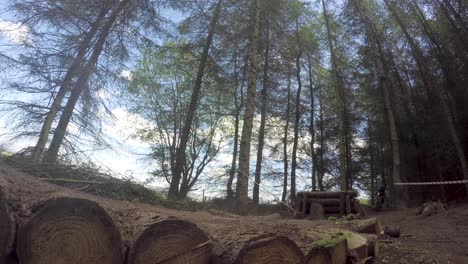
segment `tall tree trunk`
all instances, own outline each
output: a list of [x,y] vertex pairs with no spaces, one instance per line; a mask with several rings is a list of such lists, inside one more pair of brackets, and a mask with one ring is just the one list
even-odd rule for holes
[[248,85],[246,103],[242,133],[241,138],[239,157],[239,164],[238,177],[236,187],[236,195],[239,213],[246,214],[248,207],[248,188],[249,174],[250,152],[250,143],[252,135],[253,119],[255,110],[256,92],[256,84],[258,69],[258,46],[259,38],[260,16],[260,0],[256,0],[252,2],[253,20],[253,29],[250,43],[249,64],[249,68]]
[[261,178],[262,164],[265,132],[266,119],[268,103],[269,69],[269,44],[270,24],[269,17],[267,17],[266,28],[265,53],[264,65],[263,78],[263,85],[261,93],[261,116],[258,139],[257,155],[255,173],[255,180],[253,188],[253,204],[258,205],[259,203],[259,191],[261,182]]
[[327,32],[327,38],[330,52],[333,76],[334,76],[337,98],[339,133],[339,149],[340,171],[340,189],[344,190],[348,189],[349,185],[349,180],[350,176],[348,175],[349,171],[349,154],[348,149],[349,149],[347,137],[348,128],[346,127],[347,123],[346,97],[345,92],[343,81],[338,68],[338,63],[337,58],[335,52],[333,36],[331,30],[330,20],[326,5],[324,0],[322,0],[322,4]]
[[373,144],[372,131],[371,122],[369,114],[367,116],[368,133],[369,149],[370,162],[369,160],[370,170],[371,188],[370,192],[371,200],[371,205],[374,206],[375,204],[375,178],[374,159],[374,148]]
[[[445,119],[449,134],[456,151],[460,164],[464,179],[468,181],[468,164],[461,141],[456,128],[456,123],[457,121],[450,109],[447,94],[438,87],[434,87],[435,81],[427,61],[420,48],[408,32],[404,23],[398,14],[394,5],[387,0],[383,0],[390,12],[397,22],[402,30],[410,46],[419,69],[423,82],[431,96],[439,102]],[[468,196],[468,182],[465,187]],[[436,96],[432,96],[433,93]]]
[[85,35],[78,47],[78,52],[73,61],[67,70],[63,80],[47,114],[42,126],[39,137],[33,152],[32,157],[32,162],[39,162],[44,151],[49,136],[50,130],[57,113],[66,94],[70,90],[70,86],[73,78],[77,75],[77,71],[84,59],[87,52],[91,45],[92,40],[99,28],[103,19],[109,10],[110,5],[106,5],[91,26],[90,30]]
[[237,53],[235,56],[234,77],[235,75],[235,86],[236,87],[234,97],[235,105],[236,109],[235,112],[234,135],[233,150],[232,159],[229,177],[227,185],[227,199],[230,200],[234,197],[234,193],[232,189],[232,186],[235,175],[236,170],[238,153],[239,137],[240,114],[243,107],[244,101],[243,89],[247,66],[247,62],[244,64],[241,84],[240,89],[240,103],[238,97],[238,83],[237,60]]
[[[367,12],[362,4],[361,0],[353,0],[354,6],[365,27],[366,33],[371,41],[371,45],[377,58],[378,58],[376,62],[379,76],[380,86],[382,90],[385,111],[389,128],[389,132],[391,141],[393,166],[392,173],[393,182],[401,182],[401,169],[400,146],[400,141],[395,114],[395,110],[390,91],[392,88],[392,83],[390,79],[390,74],[388,64],[386,60],[386,56],[382,47],[382,40],[375,26],[367,15]],[[396,196],[392,194],[391,197],[398,197],[397,206],[402,207],[406,206],[406,188],[402,188],[401,195]]]
[[324,158],[324,154],[325,150],[324,149],[325,145],[324,140],[324,126],[323,121],[324,123],[323,116],[323,101],[322,86],[320,86],[319,93],[319,105],[320,109],[319,113],[319,117],[320,127],[319,125],[320,133],[320,169],[317,182],[320,191],[324,191],[323,180],[325,172]]
[[186,149],[190,136],[193,121],[197,108],[198,103],[200,99],[200,93],[206,65],[209,53],[218,20],[221,12],[222,0],[218,0],[209,27],[207,38],[206,38],[198,67],[197,74],[191,97],[190,103],[187,109],[185,120],[180,136],[180,142],[175,154],[175,164],[174,175],[172,175],[171,181],[168,194],[168,199],[179,199],[179,187],[181,178],[186,161]]
[[106,40],[114,23],[121,12],[130,1],[131,0],[123,0],[112,12],[103,27],[103,28],[95,45],[92,53],[86,65],[82,69],[82,71],[74,87],[63,111],[56,129],[55,130],[51,143],[43,161],[47,163],[55,163],[57,160],[58,153],[61,146],[70,121],[77,102],[84,89],[88,87],[89,78],[94,68],[103,49]]
[[298,86],[296,96],[295,112],[294,133],[294,137],[292,153],[291,170],[291,191],[290,198],[293,206],[295,206],[296,198],[296,180],[297,158],[298,145],[299,135],[299,130],[301,114],[301,92],[302,88],[301,75],[301,49],[296,58],[296,75]]
[[387,185],[386,176],[386,167],[385,152],[384,141],[381,137],[380,142],[380,147],[381,161],[380,159],[381,165],[381,182],[380,186],[383,186],[386,190]]
[[317,186],[316,182],[317,162],[316,155],[314,145],[315,147],[315,128],[314,124],[315,112],[315,105],[314,90],[312,74],[312,65],[310,55],[308,57],[309,82],[310,96],[310,118],[309,131],[311,135],[311,140],[310,144],[312,160],[312,190],[316,192]]
[[289,128],[291,105],[291,78],[290,69],[288,72],[287,94],[287,106],[285,116],[285,123],[283,139],[283,160],[284,168],[283,183],[282,202],[286,202],[287,195],[288,179],[288,140]]

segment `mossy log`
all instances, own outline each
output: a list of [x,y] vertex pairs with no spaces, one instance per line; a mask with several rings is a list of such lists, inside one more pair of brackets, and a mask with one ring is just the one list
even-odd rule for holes
[[122,243],[120,234],[109,215],[96,203],[85,199],[61,197],[47,200],[39,210],[25,224],[20,226],[18,233],[17,250],[18,260],[23,264],[49,264],[53,263],[84,264],[94,263],[107,264],[116,264],[123,263]]
[[129,252],[127,260],[128,264],[160,263],[171,264],[185,263],[202,264],[210,263],[212,252],[212,245],[210,240],[207,235],[194,224],[188,221],[171,218],[167,219],[158,219],[144,226],[142,230],[138,232]]
[[347,259],[348,251],[346,236],[340,235],[340,236],[331,238],[327,240],[318,241],[314,242],[314,246],[309,252],[306,258],[307,259],[306,263],[311,264],[346,264]]
[[347,244],[349,252],[348,255],[353,259],[357,261],[360,261],[365,259],[369,256],[368,253],[368,242],[366,238],[358,234],[354,233],[346,233],[350,235],[347,239]]

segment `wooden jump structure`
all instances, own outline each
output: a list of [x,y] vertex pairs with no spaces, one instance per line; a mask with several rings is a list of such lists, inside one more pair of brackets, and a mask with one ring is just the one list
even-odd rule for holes
[[314,191],[312,192],[301,192],[297,193],[297,203],[298,207],[297,209],[301,216],[305,218],[306,217],[314,214],[313,210],[314,211],[317,205],[321,205],[323,208],[323,213],[329,215],[337,215],[342,216],[354,213],[357,209],[355,208],[357,193],[356,191],[344,191],[330,192]]

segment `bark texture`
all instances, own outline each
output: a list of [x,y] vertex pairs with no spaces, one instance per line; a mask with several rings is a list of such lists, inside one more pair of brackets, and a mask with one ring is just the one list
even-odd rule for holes
[[258,50],[260,19],[260,0],[256,0],[252,2],[253,24],[252,34],[250,43],[249,64],[248,85],[246,102],[241,140],[240,144],[238,177],[236,187],[236,195],[239,212],[244,214],[247,210],[248,204],[248,195],[250,155],[250,143],[252,136],[253,118],[255,110],[256,92],[256,85],[258,69]]
[[265,130],[267,114],[268,107],[268,103],[269,69],[269,51],[270,47],[269,38],[270,33],[269,26],[269,18],[267,18],[266,30],[265,51],[265,55],[263,77],[263,85],[261,93],[261,114],[259,131],[258,140],[257,155],[255,173],[255,180],[253,190],[253,203],[257,205],[259,204],[259,198],[261,179],[262,165],[264,144],[265,138]]
[[12,252],[16,229],[13,214],[12,214],[6,199],[6,195],[0,187],[0,261],[8,256]]
[[339,138],[339,142],[340,178],[340,187],[341,191],[350,189],[350,167],[349,163],[350,161],[349,140],[348,135],[349,131],[348,124],[348,118],[346,96],[343,80],[339,70],[339,64],[335,50],[334,37],[332,32],[331,23],[325,1],[322,0],[322,4],[327,34],[327,39],[330,52],[332,71],[337,98],[337,103]]

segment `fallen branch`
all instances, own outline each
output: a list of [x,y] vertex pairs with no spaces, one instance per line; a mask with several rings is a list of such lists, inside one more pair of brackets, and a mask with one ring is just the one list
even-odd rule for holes
[[64,179],[46,178],[39,178],[40,180],[54,182],[59,182],[74,183],[91,184],[104,184],[103,182],[87,181],[78,180]]

